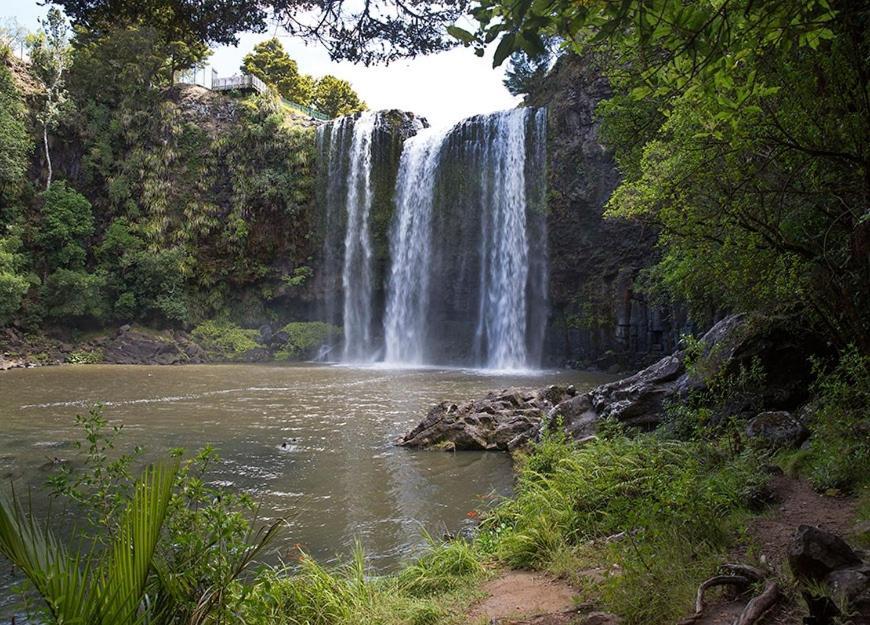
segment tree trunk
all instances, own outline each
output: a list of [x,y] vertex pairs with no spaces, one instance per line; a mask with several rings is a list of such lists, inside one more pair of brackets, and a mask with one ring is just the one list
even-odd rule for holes
[[44,124],[43,141],[44,139],[44,147],[47,165],[47,170],[46,191],[50,187],[52,179],[52,166],[49,148],[47,124]]

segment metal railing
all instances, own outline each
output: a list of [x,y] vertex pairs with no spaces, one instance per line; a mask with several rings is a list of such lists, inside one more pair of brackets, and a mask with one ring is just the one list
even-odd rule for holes
[[330,121],[331,119],[329,116],[313,108],[289,100],[281,96],[281,102],[289,108],[302,113],[308,116],[321,121]]
[[[227,77],[218,77],[214,69],[208,76],[204,70],[191,70],[184,72],[178,72],[175,77],[175,82],[185,84],[195,84],[214,91],[228,91],[237,90],[242,91],[251,90],[262,94],[271,92],[269,86],[257,77],[249,74],[244,74]],[[330,117],[314,108],[294,102],[279,96],[282,104],[286,107],[313,118],[322,121],[330,121]]]
[[264,93],[269,91],[268,87],[262,80],[255,76],[247,74],[223,78],[213,77],[211,89],[216,91],[229,90],[254,90],[260,93]]

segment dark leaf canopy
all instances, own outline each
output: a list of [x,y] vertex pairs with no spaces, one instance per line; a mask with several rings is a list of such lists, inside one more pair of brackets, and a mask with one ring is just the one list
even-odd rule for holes
[[272,24],[283,26],[292,34],[323,45],[334,60],[348,60],[366,64],[385,62],[446,49],[457,43],[446,31],[465,11],[469,0],[366,0],[362,2],[343,0],[268,0],[261,2],[250,0],[53,0],[54,4],[61,6],[75,25],[97,31],[109,26],[143,24],[160,28],[172,39],[188,42],[196,40],[211,44],[233,45],[238,42],[237,34],[246,31],[263,32]]

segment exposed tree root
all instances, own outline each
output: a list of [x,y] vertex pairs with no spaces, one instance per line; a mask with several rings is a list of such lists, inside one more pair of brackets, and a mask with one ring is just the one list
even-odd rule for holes
[[778,584],[774,581],[769,581],[766,586],[763,592],[752,599],[746,606],[734,625],[752,625],[777,603],[780,598],[781,594]]
[[[724,575],[718,575],[710,578],[701,583],[697,590],[695,604],[695,613],[679,622],[678,625],[690,625],[698,620],[702,616],[705,607],[704,600],[706,591],[713,587],[733,585],[739,588],[747,588],[751,583],[764,581],[766,577],[765,572],[755,567],[738,563],[723,564],[721,568],[730,574]],[[751,599],[733,625],[752,625],[777,603],[781,594],[778,584],[773,581],[768,581],[762,593]]]
[[744,587],[748,586],[751,580],[747,577],[740,575],[718,575],[710,578],[701,583],[697,590],[695,604],[695,613],[691,616],[679,622],[678,625],[689,625],[702,616],[704,609],[704,597],[707,590],[713,587],[729,585],[735,585],[739,587]]

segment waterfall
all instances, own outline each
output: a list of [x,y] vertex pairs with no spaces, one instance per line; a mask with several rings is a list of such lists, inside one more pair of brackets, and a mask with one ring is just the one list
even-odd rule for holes
[[546,315],[546,231],[544,217],[544,192],[546,111],[526,108],[470,118],[445,131],[428,130],[406,141],[400,161],[390,245],[392,264],[388,280],[384,327],[387,361],[398,363],[463,362],[494,369],[521,369],[539,365]]
[[384,325],[387,361],[408,364],[423,364],[426,317],[429,299],[429,269],[431,246],[431,222],[434,199],[433,192],[439,153],[444,134],[435,129],[429,129],[405,141],[400,163],[395,196],[396,209],[390,244],[392,262],[389,278],[388,298]]
[[320,157],[323,194],[321,200],[325,205],[324,266],[326,298],[325,318],[329,323],[338,324],[338,276],[340,272],[342,312],[340,324],[343,328],[344,345],[342,359],[348,362],[362,362],[372,360],[374,351],[372,335],[373,313],[373,257],[370,224],[372,201],[371,171],[372,167],[372,139],[377,123],[377,114],[366,112],[356,116],[343,117],[317,128],[317,146]]

